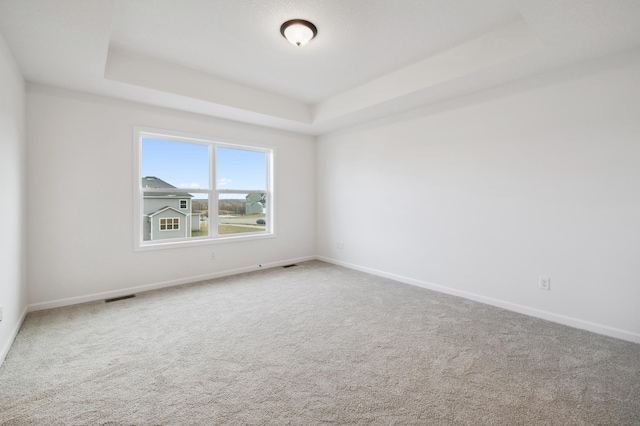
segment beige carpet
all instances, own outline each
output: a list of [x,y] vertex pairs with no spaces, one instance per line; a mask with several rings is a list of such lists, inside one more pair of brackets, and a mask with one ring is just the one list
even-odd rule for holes
[[138,425],[287,424],[446,425],[450,424],[543,425],[640,425],[640,346],[323,263],[312,261],[288,269],[279,268],[142,294],[135,298],[106,304],[98,302],[29,314],[0,372],[0,425]]

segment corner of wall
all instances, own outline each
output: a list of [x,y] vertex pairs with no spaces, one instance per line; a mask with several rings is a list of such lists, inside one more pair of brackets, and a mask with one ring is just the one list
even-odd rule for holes
[[25,317],[27,310],[27,285],[26,214],[27,210],[26,199],[27,184],[26,169],[26,124],[25,81],[12,54],[2,36],[0,35],[0,110],[0,149],[3,153],[0,157],[0,191],[6,204],[18,208],[2,209],[2,222],[12,224],[4,233],[0,241],[0,268],[3,272],[3,281],[0,287],[0,305],[3,311],[3,317],[0,323],[0,364],[4,361]]

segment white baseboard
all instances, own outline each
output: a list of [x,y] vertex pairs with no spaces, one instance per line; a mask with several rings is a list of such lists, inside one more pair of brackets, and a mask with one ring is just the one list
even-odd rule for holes
[[[27,312],[49,309],[117,297],[129,294],[153,290],[201,281],[281,266],[315,259],[398,281],[404,283],[494,306],[531,316],[612,337],[640,344],[640,334],[575,318],[501,300],[407,277],[320,256],[303,257],[254,266],[240,268],[156,283],[81,296],[38,303],[29,305],[22,317],[21,324]],[[13,340],[13,339],[0,351],[0,360],[4,360]],[[15,330],[13,338],[17,335],[20,325]]]
[[28,307],[25,307],[22,313],[18,322],[12,331],[8,340],[0,350],[0,365],[1,367],[5,359],[8,354],[13,343],[25,319],[28,311]]
[[209,274],[194,276],[133,287],[75,297],[37,303],[28,305],[28,311],[30,312],[55,308],[96,301],[136,293],[187,284],[217,278],[265,269],[316,259],[314,256],[303,257],[253,266],[222,271]]
[[509,302],[443,286],[399,275],[389,273],[321,256],[316,256],[316,259],[330,263],[408,284],[451,295],[456,296],[505,309],[538,318],[580,329],[640,344],[640,334],[579,319]]

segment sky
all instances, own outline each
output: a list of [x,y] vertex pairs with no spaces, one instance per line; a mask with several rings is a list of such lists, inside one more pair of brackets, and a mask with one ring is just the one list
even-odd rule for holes
[[[200,144],[176,142],[143,138],[142,143],[142,177],[149,176],[155,176],[178,188],[191,188],[208,189],[209,159],[208,151],[210,146]],[[266,154],[262,152],[217,147],[217,189],[243,189],[266,190]],[[202,198],[199,194],[193,193],[198,198]],[[223,197],[227,198],[239,198],[237,197]]]

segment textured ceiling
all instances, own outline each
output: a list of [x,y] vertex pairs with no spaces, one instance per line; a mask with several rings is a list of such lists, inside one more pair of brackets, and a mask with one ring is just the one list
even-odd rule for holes
[[[0,0],[0,32],[12,51],[27,81],[34,82],[312,134],[327,132],[397,112],[508,83],[587,60],[640,47],[640,0],[343,0],[89,0]],[[318,28],[318,38],[299,49],[286,42],[279,33],[280,23],[293,18],[310,19]]]

